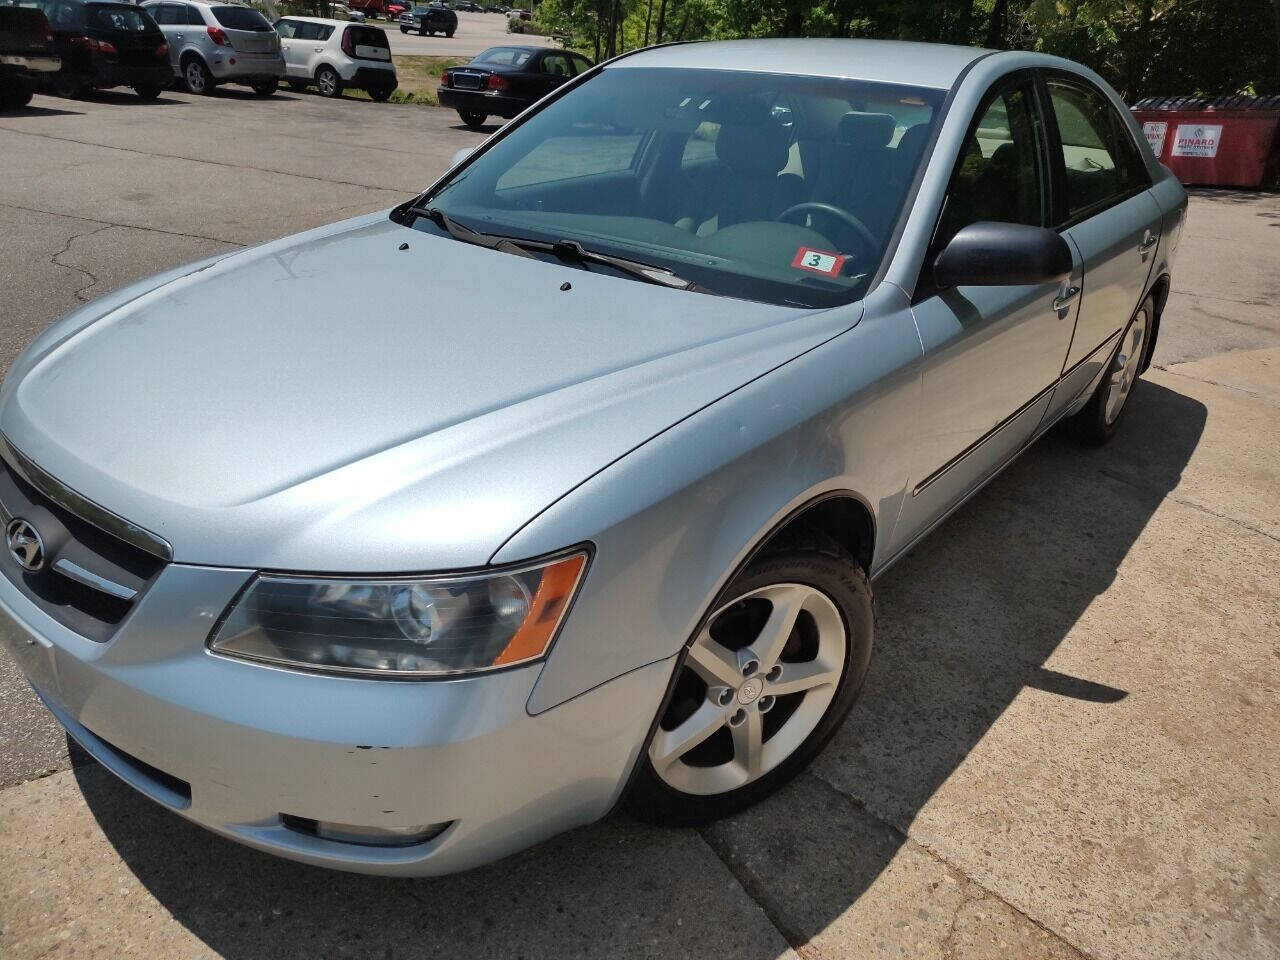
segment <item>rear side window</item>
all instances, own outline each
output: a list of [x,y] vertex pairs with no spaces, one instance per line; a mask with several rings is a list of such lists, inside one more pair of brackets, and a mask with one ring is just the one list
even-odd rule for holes
[[186,4],[185,8],[185,21],[187,25],[204,27],[206,24],[202,14],[200,8]]
[[1136,147],[1108,99],[1099,91],[1083,83],[1058,77],[1049,77],[1046,81],[1062,151],[1066,183],[1068,219],[1075,220],[1149,185],[1144,165]]
[[281,19],[275,23],[274,27],[276,31],[282,38],[291,39],[295,38],[297,34],[297,22],[285,19]]
[[542,61],[542,72],[556,76],[569,77],[573,75],[569,59],[565,54],[544,54]]
[[88,5],[86,11],[90,23],[98,28],[133,33],[140,33],[156,29],[156,24],[146,12],[140,8],[121,4]]
[[85,23],[86,9],[83,4],[69,0],[54,0],[54,2],[47,2],[42,5],[47,18],[52,27],[62,29],[79,28]]
[[261,14],[251,8],[234,6],[215,6],[210,9],[214,17],[221,26],[230,29],[264,32],[271,30],[271,26]]

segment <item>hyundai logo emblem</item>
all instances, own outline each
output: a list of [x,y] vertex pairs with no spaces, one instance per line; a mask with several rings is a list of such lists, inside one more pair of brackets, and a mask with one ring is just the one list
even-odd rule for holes
[[6,529],[6,543],[10,557],[20,566],[26,570],[34,572],[42,568],[45,561],[45,545],[39,533],[31,523],[21,518],[14,518]]

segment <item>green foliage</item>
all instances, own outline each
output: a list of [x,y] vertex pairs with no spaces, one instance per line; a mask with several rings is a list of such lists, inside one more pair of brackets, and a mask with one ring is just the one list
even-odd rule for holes
[[1131,101],[1143,96],[1188,93],[1280,92],[1280,0],[543,0],[535,16],[546,31],[564,34],[568,45],[598,59],[657,42],[745,37],[875,37],[1029,49],[1061,55],[1093,67]]

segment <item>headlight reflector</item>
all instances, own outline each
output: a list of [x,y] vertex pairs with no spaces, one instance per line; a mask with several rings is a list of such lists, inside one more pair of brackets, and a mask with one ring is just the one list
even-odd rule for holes
[[259,574],[235,602],[209,640],[210,649],[216,653],[290,667],[388,677],[425,676],[474,672],[538,659],[546,653],[581,582],[587,556],[581,552],[518,569],[407,579],[317,578]]

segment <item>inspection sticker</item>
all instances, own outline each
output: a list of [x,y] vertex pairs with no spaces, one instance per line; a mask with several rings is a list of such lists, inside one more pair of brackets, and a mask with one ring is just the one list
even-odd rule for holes
[[848,258],[841,254],[801,247],[797,252],[791,264],[792,267],[834,277],[839,275],[841,269]]

